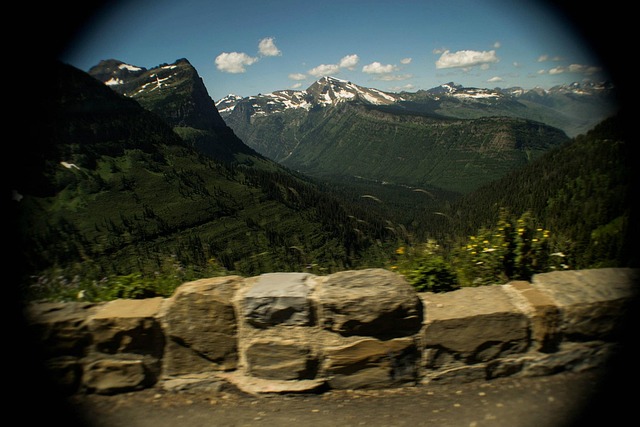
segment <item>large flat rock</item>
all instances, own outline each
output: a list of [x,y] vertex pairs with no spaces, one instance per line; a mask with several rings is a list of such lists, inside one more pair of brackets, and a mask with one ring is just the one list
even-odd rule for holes
[[320,326],[327,330],[346,336],[369,336],[388,339],[416,334],[421,328],[423,320],[423,304],[415,291],[403,276],[384,269],[365,269],[353,271],[335,273],[326,277],[319,284],[315,296],[318,302]]
[[249,283],[250,288],[244,295],[241,302],[242,315],[246,321],[254,327],[265,328],[277,325],[306,326],[315,324],[309,296],[310,288],[308,279],[314,275],[303,273],[268,273],[259,276],[255,281]]
[[489,286],[474,288],[466,288],[446,293],[422,293],[421,295],[426,307],[426,319],[423,331],[423,343],[428,354],[427,367],[433,368],[458,363],[470,364],[487,361],[509,354],[526,351],[529,344],[529,321],[526,315],[514,305],[502,286]]
[[162,317],[162,323],[168,343],[165,348],[164,367],[164,375],[179,375],[210,370],[220,370],[235,369],[238,357],[237,318],[232,300],[237,289],[244,280],[239,276],[227,276],[197,280],[181,285],[166,302]]
[[534,275],[531,282],[533,287],[548,295],[556,304],[560,310],[562,321],[559,329],[565,338],[574,341],[580,341],[586,339],[602,339],[606,340],[615,339],[625,319],[625,314],[636,295],[636,285],[639,277],[638,270],[625,268],[604,268],[599,269],[552,272]]

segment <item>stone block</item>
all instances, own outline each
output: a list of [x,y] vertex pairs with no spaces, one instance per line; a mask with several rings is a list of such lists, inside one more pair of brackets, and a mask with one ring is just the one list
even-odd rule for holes
[[332,388],[339,389],[379,388],[399,386],[405,384],[414,384],[417,380],[418,362],[420,358],[419,351],[413,338],[398,338],[385,341],[372,338],[365,338],[358,341],[325,349],[325,364],[323,372],[328,379],[328,383]]
[[487,361],[510,354],[524,352],[529,348],[529,321],[526,315],[512,304],[505,291],[500,285],[474,288],[466,288],[446,293],[427,293],[421,294],[426,306],[427,317],[422,335],[424,350],[434,350],[426,364],[426,368],[440,368],[458,364],[473,364]]
[[[206,365],[211,370],[227,370],[236,368],[238,357],[237,318],[232,300],[238,287],[244,279],[239,276],[227,276],[199,280],[182,284],[165,303],[161,318],[166,337],[164,375],[177,375],[187,373],[196,366],[198,371],[202,371]],[[201,361],[205,359],[208,363]]]
[[312,306],[309,298],[310,288],[307,280],[313,275],[302,273],[267,273],[260,276],[250,284],[249,290],[244,294],[241,304],[243,317],[250,325],[260,328],[265,328],[277,325],[306,326],[313,325],[314,321]]
[[152,384],[154,380],[148,377],[146,370],[144,361],[140,358],[111,357],[88,361],[84,366],[82,382],[87,391],[99,394],[111,394],[142,389]]
[[32,304],[27,307],[25,317],[29,324],[29,332],[39,348],[41,348],[44,357],[74,356],[81,357],[88,354],[92,340],[88,325],[88,320],[102,305],[83,302],[70,302],[68,303],[48,303]]
[[154,298],[137,300],[131,299],[120,299],[111,301],[105,304],[90,318],[89,326],[93,339],[93,346],[96,351],[109,354],[126,353],[147,354],[161,359],[164,347],[164,337],[159,320],[157,318],[164,298]]
[[318,366],[318,361],[308,346],[285,340],[280,341],[258,341],[250,343],[245,351],[245,356],[247,364],[247,371],[249,375],[265,379],[282,380],[305,380],[315,378]]
[[630,305],[637,295],[635,286],[640,276],[637,269],[621,268],[604,268],[602,269],[582,270],[542,273],[533,276],[532,283],[533,287],[548,295],[557,305],[561,314],[561,321],[560,330],[564,338],[570,341],[602,340],[616,340],[621,329],[626,319]]
[[316,297],[318,301],[320,325],[325,329],[346,336],[370,336],[384,339],[414,335],[420,330],[423,320],[423,305],[417,294],[403,276],[383,269],[366,269],[354,271],[341,272],[330,275],[320,282],[316,291]]

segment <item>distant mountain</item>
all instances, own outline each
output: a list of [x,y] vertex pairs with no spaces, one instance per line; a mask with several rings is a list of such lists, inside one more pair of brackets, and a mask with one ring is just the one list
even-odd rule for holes
[[523,118],[538,121],[561,129],[571,137],[587,132],[603,120],[615,114],[620,109],[615,89],[611,83],[576,83],[556,86],[549,89],[535,88],[527,90],[519,87],[500,89],[469,88],[451,82],[428,90],[414,93],[400,93],[403,99],[400,103],[403,107],[413,111],[441,114],[445,116],[460,118],[476,118],[494,115]]
[[[466,103],[475,98],[483,102],[492,97],[490,91],[468,90],[453,86],[442,87],[429,93],[412,94],[392,94],[359,86],[347,81],[328,77],[320,79],[304,91],[281,91],[237,100],[232,111],[233,98],[226,98],[217,103],[225,106],[224,119],[245,143],[264,155],[302,173],[340,182],[357,177],[374,182],[423,187],[437,187],[444,190],[465,193],[497,178],[508,171],[527,163],[545,151],[567,140],[567,135],[560,130],[539,122],[516,117],[477,114],[473,119],[463,119],[444,114],[439,107],[445,98],[455,100],[454,93]],[[506,95],[497,94],[503,104],[518,102]],[[471,110],[476,111],[481,107],[474,106]]]
[[193,66],[185,59],[180,59],[171,64],[165,64],[149,69],[129,64],[113,59],[102,61],[87,72],[118,93],[135,100],[146,109],[158,114],[177,132],[200,151],[219,160],[230,161],[237,161],[247,156],[255,157],[259,155],[238,139],[219,114],[214,102],[210,97],[201,78]]
[[390,93],[363,87],[334,77],[323,77],[304,91],[285,90],[244,98],[234,95],[230,95],[217,101],[216,106],[224,118],[230,116],[238,103],[245,115],[266,115],[294,109],[309,109],[313,107],[333,105],[344,101],[396,107],[406,112],[458,118],[475,118],[491,116],[506,116],[535,120],[561,129],[571,137],[587,131],[604,119],[616,113],[619,107],[615,89],[611,83],[575,83],[553,87],[549,89],[535,88],[527,90],[519,87],[490,89],[467,87],[451,82],[426,90],[411,92]]

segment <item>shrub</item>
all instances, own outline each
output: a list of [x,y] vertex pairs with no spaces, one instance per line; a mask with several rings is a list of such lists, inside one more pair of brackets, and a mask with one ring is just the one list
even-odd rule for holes
[[451,267],[441,256],[433,256],[423,260],[421,264],[407,274],[407,278],[417,291],[442,292],[448,292],[459,288],[457,277],[454,270]]

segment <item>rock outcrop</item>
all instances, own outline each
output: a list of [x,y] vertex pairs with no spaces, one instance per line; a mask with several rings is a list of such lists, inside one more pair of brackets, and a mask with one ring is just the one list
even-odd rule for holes
[[66,393],[116,393],[157,386],[176,390],[197,387],[211,389],[230,383],[249,393],[301,392],[331,389],[388,388],[433,382],[462,382],[514,375],[549,375],[560,371],[589,369],[606,363],[617,350],[619,332],[631,303],[636,298],[637,269],[600,269],[536,274],[530,282],[516,281],[504,285],[462,289],[446,293],[416,293],[401,275],[382,269],[367,269],[320,276],[304,273],[272,273],[250,278],[232,276],[203,279],[181,285],[171,297],[140,300],[117,300],[106,303],[32,304],[26,314],[34,333],[43,345],[49,371]]

